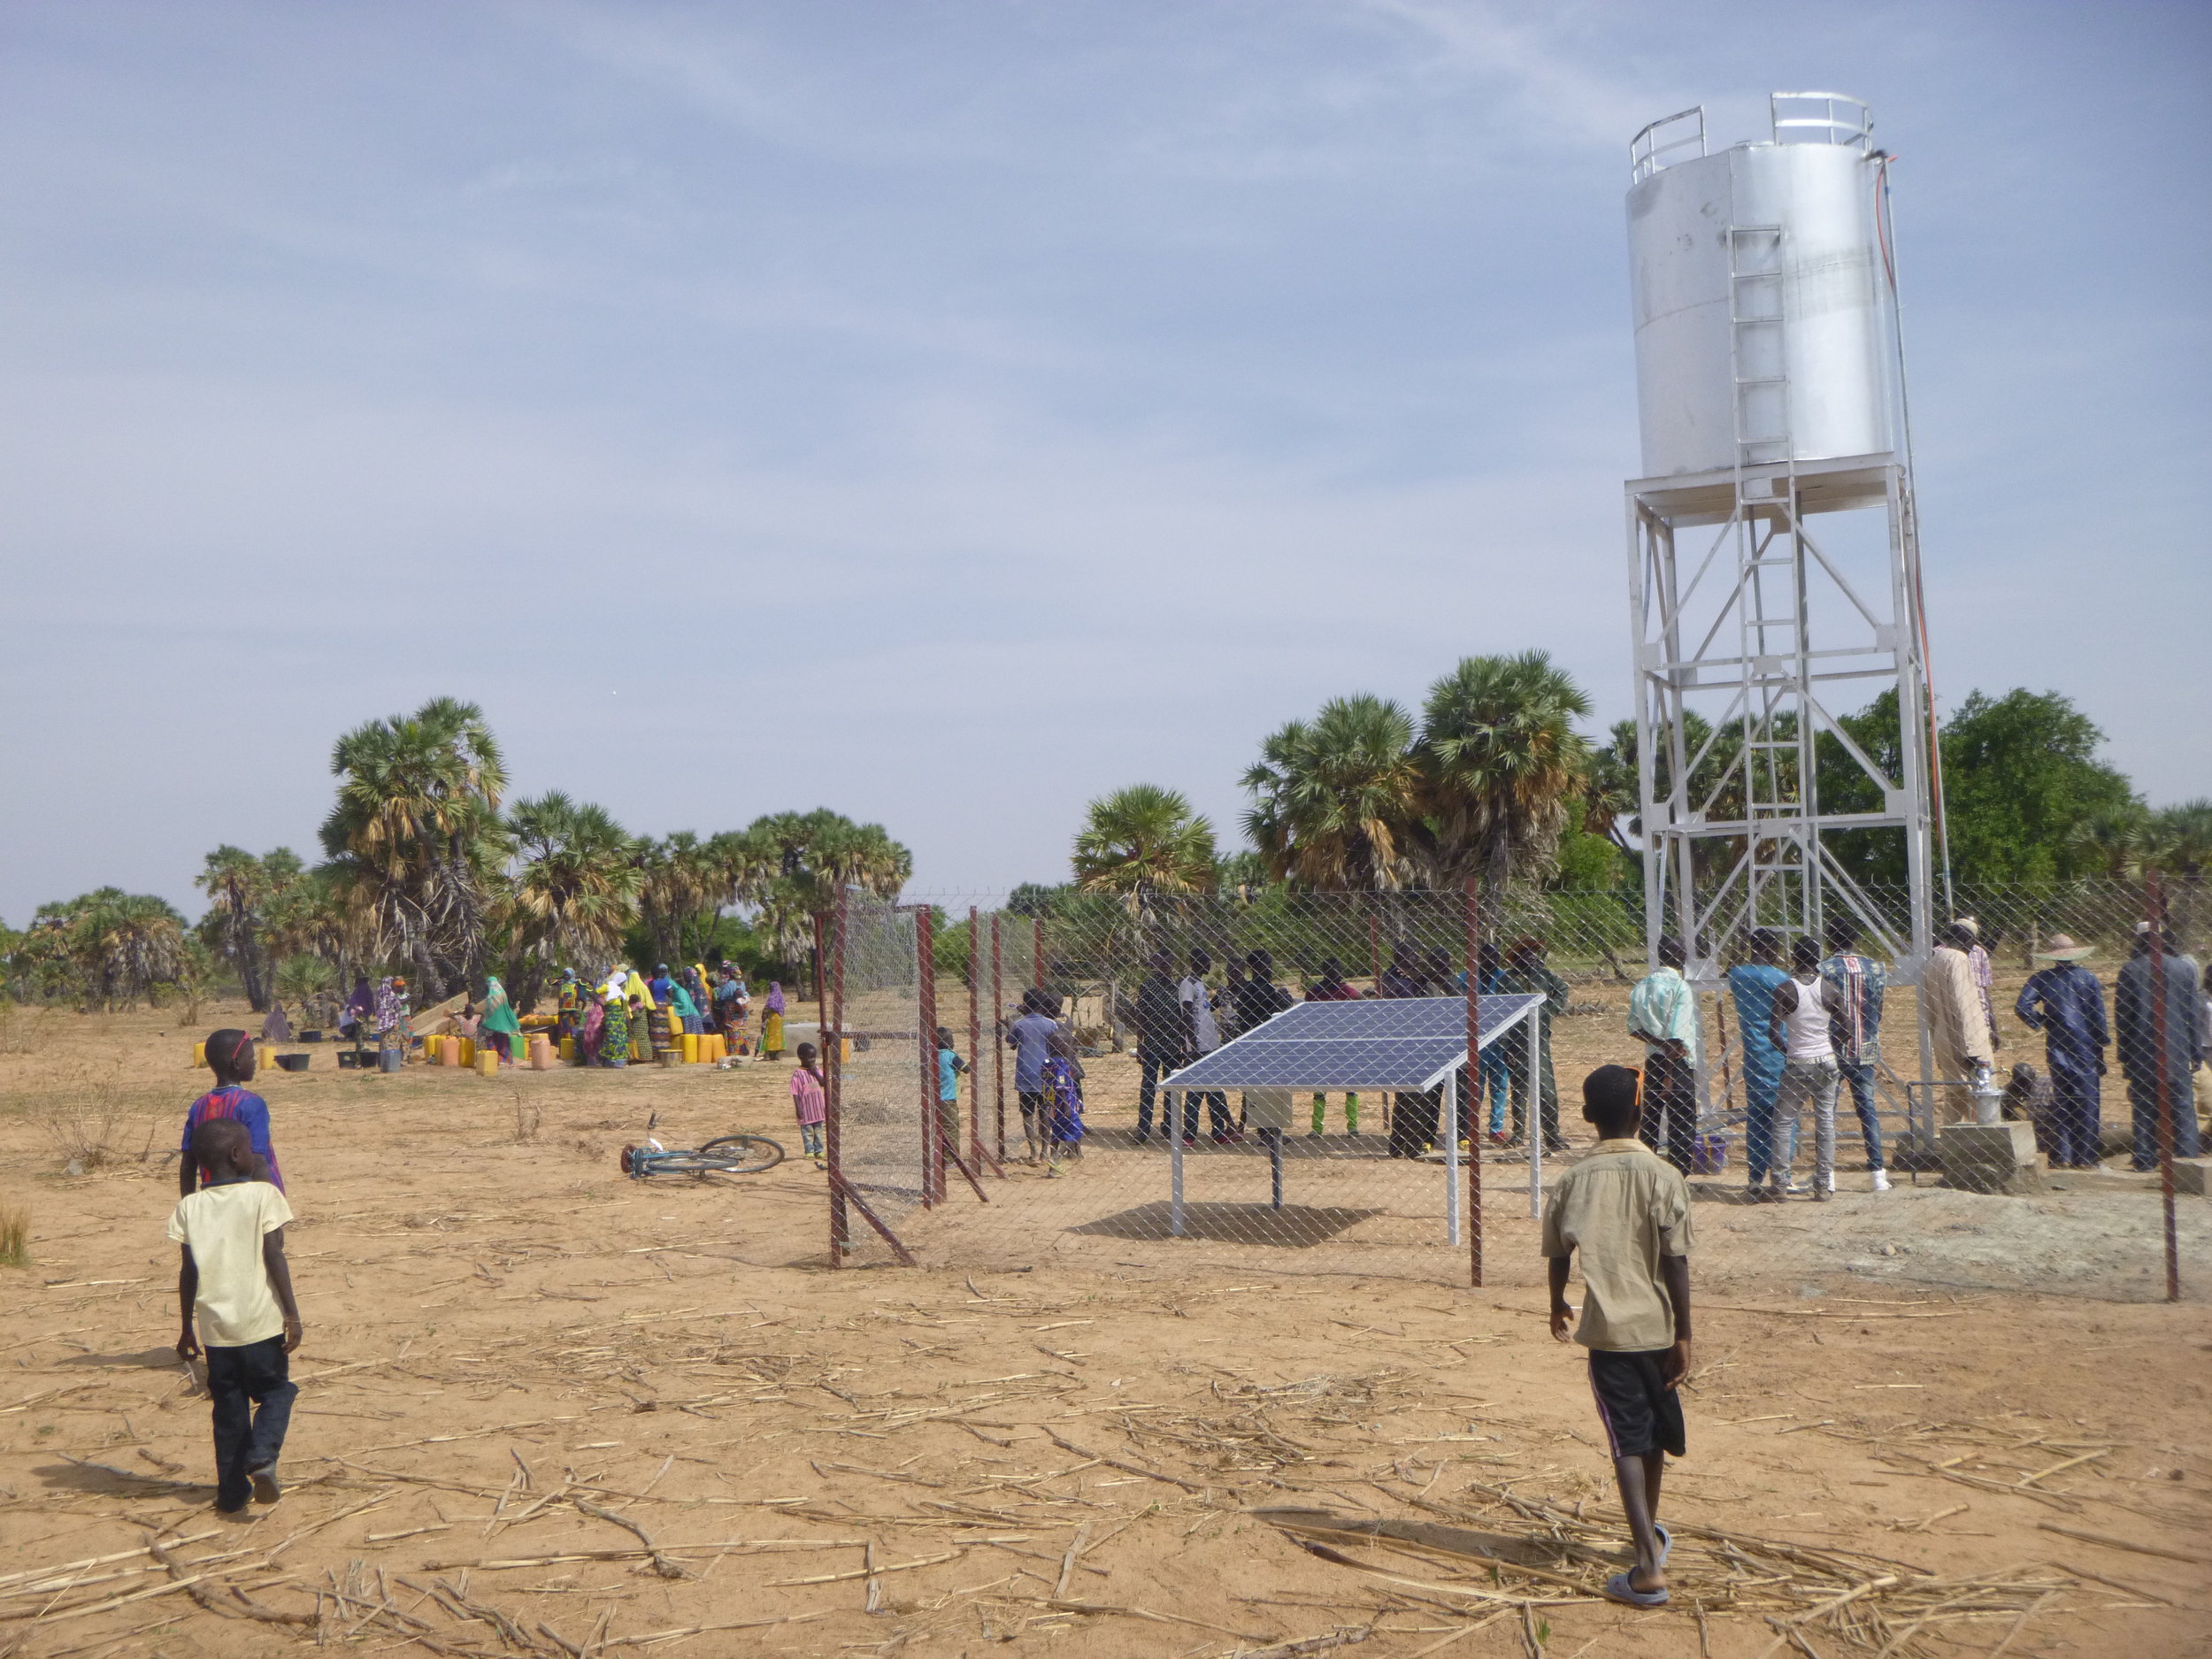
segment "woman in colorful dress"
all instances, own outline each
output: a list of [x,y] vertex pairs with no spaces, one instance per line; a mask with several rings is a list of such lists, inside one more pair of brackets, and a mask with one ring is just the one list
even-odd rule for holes
[[1048,1169],[1059,1156],[1079,1160],[1084,1133],[1082,1085],[1083,1071],[1076,1056],[1074,1040],[1064,1025],[1056,1030],[1048,1041],[1048,1056],[1042,1078],[1046,1097],[1043,1117],[1048,1125]]
[[596,1050],[597,1064],[619,1069],[627,1064],[631,1038],[626,1006],[620,997],[608,996],[602,1002],[602,1022]]
[[760,1046],[762,1056],[772,1059],[780,1059],[784,1045],[786,1002],[780,982],[772,981],[764,1004]]
[[480,1020],[480,1041],[496,1041],[503,1051],[501,1060],[510,1064],[520,1062],[523,1048],[520,1025],[508,994],[497,976],[488,976],[486,1006]]

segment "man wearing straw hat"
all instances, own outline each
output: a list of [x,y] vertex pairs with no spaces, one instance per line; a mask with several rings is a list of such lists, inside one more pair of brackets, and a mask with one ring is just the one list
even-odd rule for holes
[[2034,956],[2052,964],[2032,974],[2017,998],[2014,1011],[2024,1024],[2045,1033],[2052,1097],[2047,1133],[2048,1156],[2054,1167],[2083,1169],[2097,1167],[2101,1161],[2101,1078],[2106,1070],[2104,1050],[2109,1040],[2102,989],[2093,973],[2079,964],[2092,951],[2062,933],[2053,935]]

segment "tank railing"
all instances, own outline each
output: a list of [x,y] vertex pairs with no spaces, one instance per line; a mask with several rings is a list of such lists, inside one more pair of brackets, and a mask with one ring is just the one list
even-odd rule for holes
[[[1864,102],[1848,95],[1823,92],[1777,92],[1770,95],[1770,119],[1775,143],[1810,143],[1870,149],[1873,125],[1870,108]],[[1816,115],[1784,115],[1785,105],[1818,105],[1821,112]]]
[[[1704,111],[1701,104],[1653,121],[1635,135],[1631,143],[1632,184],[1638,183],[1673,163],[1661,158],[1694,145],[1699,157],[1708,153]],[[1660,142],[1660,131],[1677,123],[1694,119],[1695,123],[1694,132]]]

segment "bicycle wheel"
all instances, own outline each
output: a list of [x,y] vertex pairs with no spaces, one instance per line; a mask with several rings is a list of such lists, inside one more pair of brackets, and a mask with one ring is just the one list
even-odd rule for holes
[[712,1167],[732,1173],[760,1172],[772,1168],[782,1162],[786,1154],[780,1143],[758,1135],[736,1134],[709,1140],[698,1151],[699,1157],[717,1159]]

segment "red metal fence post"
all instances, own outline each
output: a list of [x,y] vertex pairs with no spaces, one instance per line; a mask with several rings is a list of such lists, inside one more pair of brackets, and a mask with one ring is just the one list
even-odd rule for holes
[[2148,931],[2149,971],[2147,992],[2151,1001],[2160,1156],[2167,1301],[2180,1301],[2174,1179],[2174,1107],[2169,1077],[2165,929],[2162,884],[2158,871],[2151,869],[2146,874],[2146,903]]
[[[1487,1118],[1482,1087],[1479,927],[1479,902],[1476,883],[1470,879],[1463,895],[1465,969],[1465,1006],[1468,1081],[1459,1093],[1468,1110],[1467,1187],[1471,1286],[1481,1288],[1484,1278],[1482,1180],[1482,1151]],[[1450,1125],[1448,1133],[1458,1133],[1458,1125]]]
[[[843,965],[847,904],[841,887],[831,924],[827,953],[821,949],[822,921],[817,916],[818,1013],[822,1030],[822,1060],[825,1085],[824,1156],[828,1175],[832,1267],[841,1267],[850,1248],[849,1222],[841,1164],[841,1106]],[[834,1010],[827,1001],[818,1000],[833,994]]]
[[1006,1156],[1006,1116],[1003,1037],[1001,1028],[1004,1008],[1001,925],[1000,916],[995,911],[990,925],[995,1093],[996,1157],[1002,1166]]
[[943,1127],[938,1072],[933,910],[926,902],[915,909],[916,943],[918,969],[918,1045],[922,1094],[923,1202],[926,1207],[943,1201],[945,1165]]

